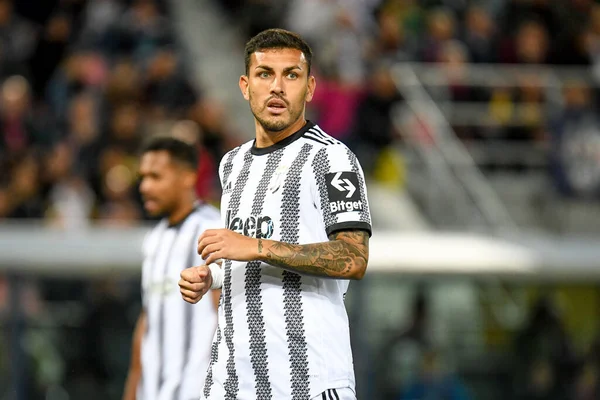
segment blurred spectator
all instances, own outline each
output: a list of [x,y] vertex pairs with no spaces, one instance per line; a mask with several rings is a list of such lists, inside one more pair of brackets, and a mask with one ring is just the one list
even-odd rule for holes
[[420,0],[383,0],[379,8],[381,13],[392,16],[398,21],[398,26],[402,27],[406,35],[409,42],[417,42],[422,36],[425,29],[426,21],[426,11],[420,4]]
[[293,0],[288,13],[287,25],[293,30],[301,34],[311,45],[316,58],[318,58],[320,67],[333,71],[346,83],[359,84],[365,77],[367,43],[371,33],[375,30],[376,23],[373,17],[374,11],[378,2],[374,0]]
[[412,61],[416,52],[416,45],[413,38],[408,35],[401,19],[400,19],[390,11],[384,10],[378,12],[378,30],[374,42],[371,46],[371,53],[367,56],[371,60],[379,60],[391,62],[403,62]]
[[108,127],[108,131],[105,136],[107,140],[107,146],[121,151],[128,156],[135,157],[139,148],[141,143],[143,127],[142,124],[142,117],[140,107],[135,103],[123,103],[114,107],[110,115],[110,119]]
[[72,168],[92,184],[96,178],[96,172],[102,144],[101,141],[101,118],[100,109],[97,98],[92,92],[84,92],[72,98],[69,105],[68,115],[68,119],[64,129],[65,136],[64,141],[69,147],[74,159]]
[[72,359],[67,367],[69,374],[67,382],[69,391],[74,398],[99,399],[114,399],[119,398],[127,372],[128,360],[121,354],[127,354],[131,340],[131,322],[128,316],[137,309],[137,305],[132,307],[127,292],[119,281],[112,279],[105,279],[92,283],[85,304],[85,314],[82,324],[82,331],[72,345],[77,357]]
[[363,94],[363,86],[345,82],[340,77],[334,74],[333,76],[322,75],[317,78],[319,88],[315,93],[312,100],[308,105],[315,123],[326,132],[330,135],[342,141],[346,141],[352,132],[356,111]]
[[443,72],[446,83],[443,87],[447,90],[445,96],[435,98],[439,101],[450,100],[454,102],[469,101],[475,100],[475,93],[476,89],[472,88],[468,83],[468,78],[466,68],[467,64],[470,60],[468,51],[465,45],[457,40],[449,40],[444,43],[439,50],[438,59],[436,60],[444,66]]
[[487,10],[481,6],[472,6],[467,10],[465,26],[463,37],[464,42],[468,48],[471,62],[476,63],[491,63],[496,61],[497,55],[497,37],[496,39],[497,30],[493,20]]
[[592,98],[592,93],[586,86],[580,83],[572,83],[567,86],[564,91],[565,106],[562,112],[553,122],[551,126],[552,137],[551,170],[553,181],[559,193],[569,196],[575,195],[587,198],[600,196],[600,164],[597,157],[600,152],[600,120]]
[[42,101],[45,89],[53,74],[65,55],[72,31],[72,24],[69,16],[65,13],[57,13],[50,18],[45,27],[37,44],[30,66],[33,82],[33,91],[38,101]]
[[592,400],[600,398],[600,376],[597,363],[589,362],[583,365],[580,369],[577,375],[572,392],[572,396],[573,400]]
[[419,287],[412,306],[412,313],[410,322],[384,340],[375,364],[377,365],[375,398],[382,400],[395,399],[410,382],[415,382],[418,378],[418,372],[422,358],[426,349],[432,347],[431,328],[430,320],[431,316],[430,304],[423,287]]
[[519,26],[516,34],[513,40],[504,41],[504,47],[500,56],[500,61],[504,63],[535,64],[543,64],[547,63],[551,60],[549,52],[550,48],[548,33],[544,25],[533,19],[523,21]]
[[566,392],[562,390],[559,386],[556,369],[552,364],[545,360],[533,361],[530,368],[526,373],[526,382],[524,388],[517,393],[517,399],[522,400],[558,400],[566,398]]
[[205,99],[197,102],[189,111],[189,119],[197,123],[202,133],[201,138],[203,146],[211,156],[214,163],[218,164],[225,153],[230,149],[238,145],[233,136],[225,124],[225,111],[221,105],[213,99]]
[[401,98],[397,91],[388,66],[382,65],[375,69],[370,78],[369,91],[359,104],[356,112],[353,136],[349,145],[358,157],[367,175],[373,172],[378,156],[382,150],[390,146],[398,135],[395,129],[392,118],[392,108],[400,102]]
[[502,30],[505,32],[511,32],[514,26],[519,26],[524,22],[529,21],[533,18],[540,21],[541,29],[553,35],[557,35],[560,30],[561,23],[559,19],[557,3],[547,0],[508,0],[503,13],[503,23]]
[[161,15],[160,10],[157,4],[154,0],[134,0],[130,8],[123,13],[117,27],[109,32],[109,40],[105,41],[112,46],[107,54],[116,54],[120,55],[131,54],[137,61],[142,62],[153,55],[158,47],[171,43],[173,39],[170,22],[164,15]]
[[5,183],[0,183],[0,219],[4,219],[10,217],[11,212],[12,208],[12,203],[9,189]]
[[142,72],[138,66],[129,58],[120,58],[115,63],[107,80],[105,92],[106,94],[106,101],[113,106],[118,106],[122,103],[135,103],[141,101],[143,89],[142,87],[143,79]]
[[119,16],[123,14],[124,6],[120,0],[97,0],[95,1],[88,1],[82,18],[83,22],[83,28],[79,40],[82,45],[90,46],[98,48],[110,54],[114,46],[119,44],[111,41],[118,35],[118,26]]
[[241,19],[245,35],[251,37],[266,29],[278,27],[285,14],[286,2],[275,0],[245,0],[241,6],[241,10],[239,14],[239,19]]
[[11,0],[0,0],[0,46],[2,53],[2,58],[7,62],[19,68],[23,71],[29,59],[32,55],[35,47],[35,40],[36,36],[34,28],[30,23],[14,13],[13,4]]
[[151,116],[158,119],[182,117],[187,111],[197,100],[197,96],[194,89],[191,85],[181,74],[180,68],[177,55],[173,49],[166,48],[162,48],[153,55],[150,61],[147,72],[145,88],[145,99],[150,111]]
[[41,186],[39,178],[40,172],[40,165],[36,158],[31,154],[15,159],[15,163],[11,169],[12,173],[10,183],[8,188],[9,190],[11,210],[9,217],[13,218],[28,219],[40,219],[44,217],[45,209],[45,205],[41,197]]
[[[537,301],[532,310],[530,319],[522,331],[518,333],[515,343],[515,354],[517,361],[514,369],[517,394],[526,399],[559,398],[568,390],[569,385],[573,378],[574,369],[577,365],[577,359],[572,345],[566,333],[556,307],[550,298],[542,297]],[[555,395],[559,397],[547,397]]]
[[105,81],[108,71],[106,62],[102,54],[93,50],[76,50],[69,54],[48,84],[47,91],[47,97],[49,104],[54,116],[59,122],[63,122],[66,117],[69,101],[74,96],[85,91],[93,91],[100,92],[101,88]]
[[0,155],[9,156],[15,154],[21,154],[33,146],[43,146],[52,143],[54,139],[54,133],[48,124],[40,125],[45,121],[41,121],[32,109],[30,88],[29,84],[23,76],[13,76],[4,81],[0,89]]
[[423,400],[434,399],[457,400],[467,400],[471,398],[468,394],[466,387],[457,376],[449,373],[444,366],[439,353],[434,350],[428,350],[423,356],[419,377],[413,382],[408,383],[397,400]]
[[135,156],[129,155],[123,150],[116,146],[114,147],[108,147],[102,154],[100,161],[101,192],[100,193],[101,202],[98,212],[98,219],[104,223],[120,223],[118,219],[123,217],[122,225],[133,225],[141,216],[141,212],[139,204],[134,203],[134,197],[132,192],[135,190]]
[[48,156],[45,165],[44,176],[49,187],[47,211],[46,215],[51,225],[69,229],[74,229],[88,226],[91,217],[95,198],[94,194],[83,177],[75,174],[73,166],[74,158],[71,148],[65,143],[59,143]]
[[513,141],[530,141],[528,142],[540,141],[546,138],[546,128],[545,123],[546,119],[546,113],[544,105],[545,101],[545,92],[542,87],[539,77],[534,74],[525,74],[518,79],[520,84],[516,89],[514,96],[515,103],[520,105],[515,115],[517,123],[506,130],[506,139]]
[[450,40],[455,38],[456,33],[456,20],[454,15],[447,9],[440,8],[430,12],[428,16],[427,25],[427,32],[424,37],[420,50],[421,54],[421,60],[425,62],[435,62],[439,60],[441,51],[445,43]]

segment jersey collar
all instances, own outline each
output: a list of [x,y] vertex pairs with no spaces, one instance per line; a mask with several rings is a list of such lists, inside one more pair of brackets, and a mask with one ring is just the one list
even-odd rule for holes
[[303,136],[306,131],[315,126],[313,122],[307,120],[305,124],[301,129],[280,141],[272,145],[267,147],[261,148],[256,147],[256,138],[254,141],[251,150],[251,154],[256,155],[264,155],[275,151],[283,148],[292,143],[298,139]]
[[194,206],[190,212],[188,213],[178,221],[172,224],[169,223],[167,218],[167,226],[169,229],[173,229],[173,228],[177,229],[181,228],[183,224],[192,214],[198,210],[202,202],[198,200],[194,202]]

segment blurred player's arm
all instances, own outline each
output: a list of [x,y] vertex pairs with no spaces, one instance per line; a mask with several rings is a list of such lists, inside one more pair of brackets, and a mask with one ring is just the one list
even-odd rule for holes
[[366,271],[369,254],[369,233],[363,230],[345,230],[332,233],[328,242],[300,245],[268,240],[258,239],[257,249],[258,257],[261,261],[293,271],[313,275],[343,279],[362,279]]
[[141,376],[142,371],[141,364],[141,344],[144,333],[146,329],[146,315],[145,311],[142,311],[139,317],[135,327],[132,344],[131,358],[129,371],[125,386],[123,397],[122,400],[136,400],[137,389]]

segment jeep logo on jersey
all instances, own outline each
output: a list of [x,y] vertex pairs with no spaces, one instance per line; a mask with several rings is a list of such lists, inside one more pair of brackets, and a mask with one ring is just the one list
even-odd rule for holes
[[362,211],[363,209],[363,203],[360,198],[359,182],[357,174],[353,172],[338,172],[334,173],[329,173],[325,175],[328,194],[330,212],[334,214],[343,212]]
[[249,237],[267,239],[273,236],[274,226],[272,219],[268,216],[250,216],[246,218],[242,218],[236,216],[232,218],[231,214],[231,210],[228,210],[226,214],[226,224],[227,228],[233,231]]

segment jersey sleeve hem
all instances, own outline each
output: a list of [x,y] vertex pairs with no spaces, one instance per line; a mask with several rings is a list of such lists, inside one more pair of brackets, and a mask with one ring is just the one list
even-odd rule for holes
[[363,230],[367,232],[370,238],[372,235],[372,229],[371,224],[366,222],[356,221],[347,221],[333,224],[326,228],[326,232],[328,236],[337,231],[353,229]]

